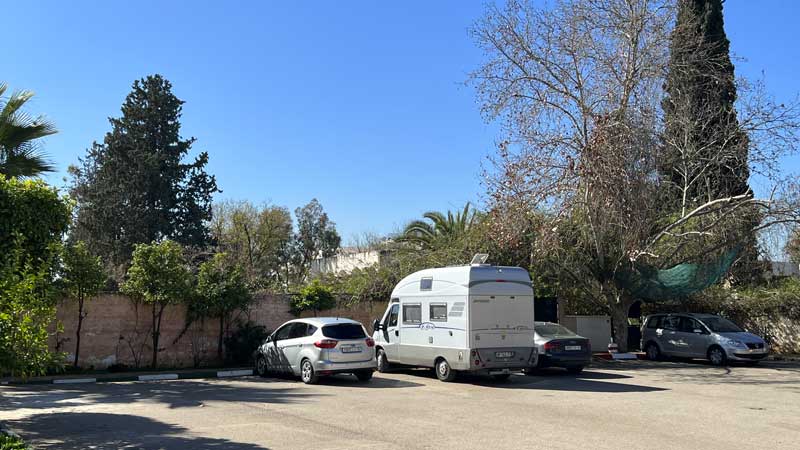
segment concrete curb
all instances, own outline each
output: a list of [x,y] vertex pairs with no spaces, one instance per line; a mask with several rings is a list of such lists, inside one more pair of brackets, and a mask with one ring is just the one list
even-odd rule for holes
[[178,372],[153,373],[139,374],[104,374],[95,378],[83,377],[49,378],[41,379],[30,379],[26,381],[20,380],[8,380],[0,382],[3,385],[21,385],[54,384],[62,385],[67,384],[87,384],[112,382],[151,381],[163,381],[183,379],[226,378],[249,376],[254,374],[253,369],[227,369],[225,370],[202,370]]
[[631,352],[630,354],[636,356],[630,358],[620,359],[616,359],[611,353],[605,352],[593,354],[593,358],[606,361],[615,360],[613,361],[636,360],[642,360],[647,359],[645,354],[640,352]]

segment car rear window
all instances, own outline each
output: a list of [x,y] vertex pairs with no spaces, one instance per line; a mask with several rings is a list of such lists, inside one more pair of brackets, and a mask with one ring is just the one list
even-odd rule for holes
[[329,325],[323,326],[322,331],[323,335],[328,338],[345,340],[348,339],[358,339],[366,337],[362,326],[358,324],[339,324],[335,325]]
[[548,324],[535,325],[535,332],[542,336],[577,336],[574,332],[558,324],[552,323],[546,323]]

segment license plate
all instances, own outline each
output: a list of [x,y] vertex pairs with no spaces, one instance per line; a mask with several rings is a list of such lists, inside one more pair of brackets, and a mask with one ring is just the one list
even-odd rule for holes
[[574,346],[575,345],[571,346],[567,345],[569,346],[565,346],[565,350],[568,351],[579,351],[583,348],[580,345]]
[[343,346],[340,350],[344,353],[354,353],[361,352],[362,350],[360,346]]
[[506,351],[502,352],[496,352],[495,355],[496,358],[510,358],[514,356],[514,352],[512,351]]

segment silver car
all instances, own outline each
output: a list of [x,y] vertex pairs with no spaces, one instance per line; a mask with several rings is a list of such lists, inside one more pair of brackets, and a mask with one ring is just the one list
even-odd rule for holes
[[708,359],[713,365],[723,365],[730,361],[742,361],[754,363],[768,356],[770,347],[761,337],[745,331],[732,322],[719,316],[707,314],[656,314],[646,317],[642,329],[642,347],[649,359],[656,360],[664,356]]
[[314,384],[322,376],[344,373],[354,374],[360,381],[370,381],[376,366],[374,340],[368,336],[362,324],[354,320],[342,318],[305,318],[286,322],[268,337],[255,353],[256,371],[262,377],[277,374],[299,376],[305,384]]

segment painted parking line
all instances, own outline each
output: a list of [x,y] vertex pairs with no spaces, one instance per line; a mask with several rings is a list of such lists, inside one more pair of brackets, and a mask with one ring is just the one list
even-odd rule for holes
[[54,379],[52,384],[75,384],[90,383],[94,383],[98,380],[95,378],[73,378],[69,379]]
[[253,369],[247,369],[245,370],[241,370],[221,371],[217,372],[217,377],[221,378],[226,377],[231,377],[242,376],[253,375]]
[[146,381],[167,380],[171,380],[178,379],[178,374],[174,373],[169,374],[160,374],[144,375],[140,375],[138,378],[139,381]]

